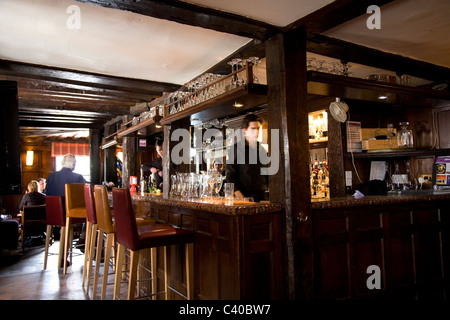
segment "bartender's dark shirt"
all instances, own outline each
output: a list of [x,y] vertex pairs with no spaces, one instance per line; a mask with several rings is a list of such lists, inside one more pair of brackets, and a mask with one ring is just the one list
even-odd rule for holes
[[41,205],[45,204],[45,195],[39,192],[35,191],[32,192],[24,194],[19,207],[19,210],[22,211],[24,206],[35,205]]
[[[226,183],[234,183],[234,191],[240,191],[246,197],[253,197],[255,201],[259,201],[268,200],[268,195],[266,191],[267,187],[268,175],[261,175],[261,168],[265,166],[261,164],[259,155],[263,153],[267,155],[266,151],[258,142],[256,150],[250,146],[246,141],[245,143],[245,164],[238,164],[238,148],[237,144],[233,145],[234,151],[233,153],[228,152],[229,158],[226,165]],[[256,152],[257,156],[257,160],[255,164],[250,163],[249,156],[250,152]]]
[[[143,171],[146,172],[150,172],[150,176],[151,174],[151,173],[150,169],[153,167],[157,169],[158,171],[162,171],[163,169],[162,163],[162,159],[163,158],[159,157],[149,162],[147,162],[143,164]],[[161,177],[157,172],[156,175],[156,184],[158,187],[158,188],[162,190],[163,181],[163,177]]]

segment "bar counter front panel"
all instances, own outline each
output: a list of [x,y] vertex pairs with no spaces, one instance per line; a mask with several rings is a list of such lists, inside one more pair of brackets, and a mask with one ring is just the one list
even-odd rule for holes
[[[337,198],[330,201],[312,202],[312,212],[314,233],[315,267],[315,296],[322,299],[366,299],[370,298],[420,300],[447,300],[450,290],[448,275],[450,271],[450,194],[414,196],[410,195],[384,196],[367,196],[359,200],[348,197]],[[367,269],[371,266],[379,267],[380,289],[374,287],[376,277],[368,278],[375,275],[374,269]]]
[[[226,205],[222,202],[211,203],[196,201],[184,201],[172,198],[168,199],[150,194],[142,194],[138,193],[132,196],[135,210],[137,216],[150,216],[161,223],[165,223],[195,231],[194,256],[194,299],[222,300],[245,299],[283,299],[283,258],[284,238],[283,229],[284,213],[280,205],[269,203],[247,203],[234,201],[233,205]],[[172,246],[169,252],[171,286],[183,296],[186,291],[184,275],[184,252],[182,246]],[[158,255],[158,278],[162,279],[162,254],[160,249]],[[170,293],[168,298],[179,299],[180,295]],[[161,279],[158,284],[162,285]]]

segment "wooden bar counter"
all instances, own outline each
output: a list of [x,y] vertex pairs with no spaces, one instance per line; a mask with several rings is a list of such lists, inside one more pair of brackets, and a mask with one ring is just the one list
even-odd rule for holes
[[[194,256],[194,299],[219,299],[223,300],[232,299],[283,299],[283,250],[284,235],[283,231],[284,215],[281,205],[270,203],[253,203],[236,201],[228,206],[223,200],[209,201],[189,201],[173,198],[165,198],[161,195],[144,193],[132,194],[134,208],[137,216],[150,216],[162,223],[166,223],[195,231]],[[185,291],[185,283],[182,260],[184,253],[181,247],[173,247],[170,253],[171,284],[182,296]],[[169,297],[176,299],[176,295],[169,295]]]
[[[351,197],[336,198],[329,201],[312,202],[312,211],[315,261],[314,265],[316,297],[328,299],[375,298],[404,299],[434,299],[443,300],[450,292],[449,280],[450,266],[450,194],[417,194],[409,195],[367,196],[358,200]],[[373,286],[378,275],[380,282],[379,289]],[[375,268],[379,268],[379,273],[375,274]]]

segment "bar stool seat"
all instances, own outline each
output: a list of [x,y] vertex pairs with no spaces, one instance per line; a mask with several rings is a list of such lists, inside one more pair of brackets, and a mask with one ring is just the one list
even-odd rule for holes
[[[130,272],[128,286],[128,299],[131,300],[135,298],[135,292],[139,254],[145,249],[160,247],[164,247],[164,286],[165,297],[167,300],[168,294],[168,281],[167,254],[166,252],[167,246],[184,244],[186,251],[186,268],[187,290],[187,299],[193,298],[193,252],[194,232],[192,231],[163,224],[159,224],[143,226],[138,226],[135,217],[133,210],[130,192],[126,189],[113,188],[113,202],[115,211],[116,225],[116,233],[118,245],[114,294],[115,301],[120,294],[121,267],[124,261],[125,249],[130,249]],[[156,262],[152,260],[152,283],[156,284]],[[156,285],[153,285],[153,291]]]
[[53,232],[53,227],[57,226],[61,227],[61,235],[59,243],[58,264],[58,268],[63,267],[64,238],[65,231],[66,225],[63,202],[62,197],[58,196],[45,196],[46,208],[47,223],[46,236],[45,248],[44,261],[44,265],[43,269],[46,270],[47,266],[47,261],[50,242]]
[[66,223],[65,237],[64,256],[65,256],[63,274],[66,274],[67,270],[67,258],[70,249],[70,257],[72,257],[73,249],[73,225],[75,221],[80,222],[80,217],[83,223],[86,219],[86,205],[84,195],[84,183],[74,183],[72,184],[66,184],[65,187]]

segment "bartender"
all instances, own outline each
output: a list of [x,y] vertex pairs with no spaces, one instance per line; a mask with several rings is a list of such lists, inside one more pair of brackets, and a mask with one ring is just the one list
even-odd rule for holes
[[156,140],[155,146],[157,153],[160,156],[150,162],[147,162],[143,164],[143,171],[146,172],[150,172],[151,178],[149,179],[154,180],[154,181],[156,189],[157,188],[161,190],[162,192],[163,186],[163,168],[162,164],[163,152],[163,141],[161,140]]
[[[228,152],[230,158],[227,160],[226,171],[226,183],[234,183],[234,195],[237,199],[241,199],[245,197],[253,197],[256,202],[268,200],[268,195],[266,191],[267,187],[267,175],[261,175],[261,169],[263,166],[260,160],[260,154],[268,155],[257,140],[259,133],[259,129],[261,125],[261,121],[259,117],[253,114],[249,114],[243,119],[242,128],[245,138],[244,142],[239,142],[233,145],[234,152]],[[245,163],[239,163],[240,156],[238,144],[245,143]],[[249,160],[251,154],[258,156],[255,162]]]

